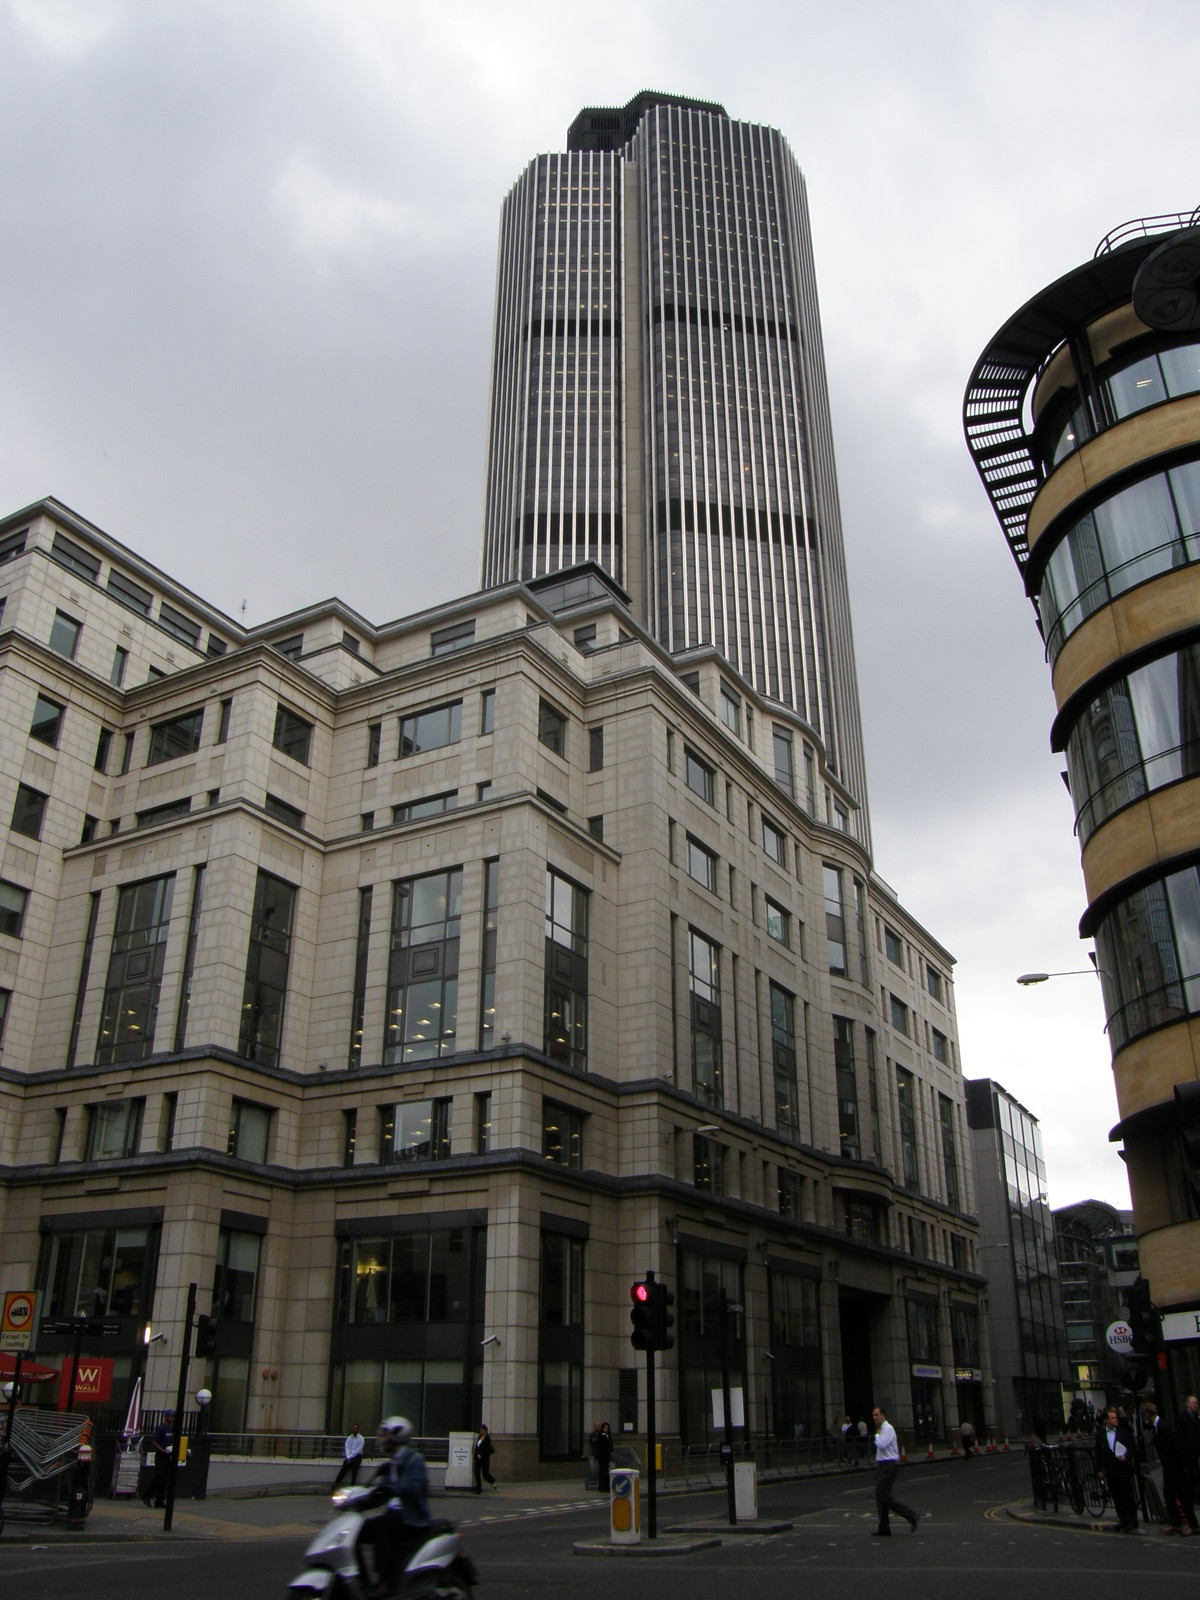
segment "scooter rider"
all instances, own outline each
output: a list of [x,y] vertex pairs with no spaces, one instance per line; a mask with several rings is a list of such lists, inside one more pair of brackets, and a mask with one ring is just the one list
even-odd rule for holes
[[[385,1459],[375,1476],[375,1484],[389,1489],[388,1499],[383,1511],[365,1521],[357,1540],[358,1561],[365,1593],[372,1600],[380,1600],[394,1591],[396,1578],[426,1537],[431,1520],[427,1502],[428,1478],[422,1454],[407,1445],[413,1429],[404,1417],[390,1416],[379,1423],[378,1442]],[[373,1561],[370,1568],[364,1560],[365,1546],[372,1546]],[[372,1584],[369,1574],[373,1567],[375,1580]]]

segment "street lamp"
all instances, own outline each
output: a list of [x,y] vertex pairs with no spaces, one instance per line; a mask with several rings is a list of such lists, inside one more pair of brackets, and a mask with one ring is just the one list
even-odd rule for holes
[[1029,972],[1018,976],[1016,980],[1018,985],[1026,987],[1036,985],[1060,976],[1085,975],[1099,976],[1098,969],[1094,966],[1086,969],[1069,969],[1064,971],[1050,972]]

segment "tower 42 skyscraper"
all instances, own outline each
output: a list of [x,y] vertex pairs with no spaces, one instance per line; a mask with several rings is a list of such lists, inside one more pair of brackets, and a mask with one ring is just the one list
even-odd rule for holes
[[723,654],[763,695],[794,712],[822,741],[826,764],[861,810],[861,835],[867,839],[864,759],[832,440],[805,187],[787,143],[776,130],[732,120],[719,105],[646,92],[621,109],[583,110],[569,131],[567,152],[535,157],[506,199],[501,220],[482,571],[485,588],[594,560],[628,589],[635,613],[674,655],[707,646]]

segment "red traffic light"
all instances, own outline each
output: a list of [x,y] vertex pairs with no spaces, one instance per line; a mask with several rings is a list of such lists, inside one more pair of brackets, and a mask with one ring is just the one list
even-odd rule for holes
[[633,1302],[640,1304],[645,1304],[650,1299],[649,1286],[644,1282],[638,1282],[631,1286],[630,1291],[630,1297]]

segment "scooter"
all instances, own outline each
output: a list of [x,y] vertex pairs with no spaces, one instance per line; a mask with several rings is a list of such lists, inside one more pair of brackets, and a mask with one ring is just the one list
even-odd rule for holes
[[[290,1583],[288,1592],[299,1600],[362,1600],[364,1588],[357,1558],[356,1541],[367,1514],[382,1505],[386,1497],[375,1485],[335,1490],[331,1498],[338,1511],[304,1552],[309,1567]],[[475,1567],[463,1551],[461,1538],[452,1522],[438,1519],[429,1525],[427,1539],[411,1557],[394,1591],[398,1600],[471,1600],[472,1587],[477,1581]]]

